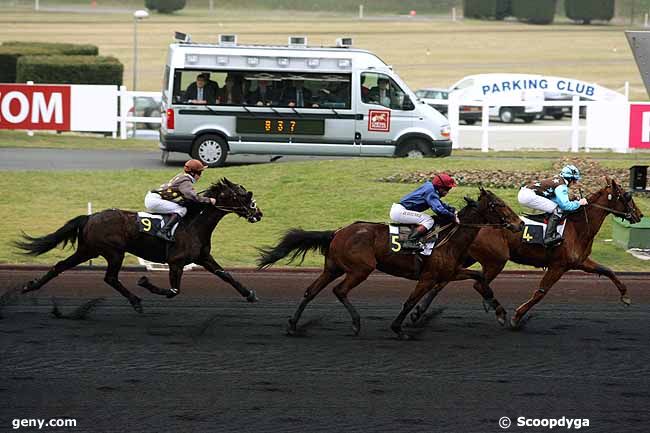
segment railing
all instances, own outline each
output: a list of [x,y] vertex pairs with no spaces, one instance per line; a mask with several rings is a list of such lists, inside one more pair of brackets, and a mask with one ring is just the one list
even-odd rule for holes
[[158,124],[162,123],[162,119],[160,116],[156,117],[132,116],[129,115],[129,100],[133,101],[132,106],[135,107],[135,97],[153,97],[159,100],[163,97],[161,92],[132,91],[128,91],[125,86],[121,86],[118,92],[119,100],[119,106],[120,108],[118,117],[119,129],[119,135],[120,139],[127,139],[128,135],[127,127],[129,123],[158,123]]

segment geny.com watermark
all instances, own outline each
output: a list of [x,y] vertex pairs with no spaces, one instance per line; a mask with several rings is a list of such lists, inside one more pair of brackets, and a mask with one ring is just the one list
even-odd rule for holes
[[12,419],[12,426],[13,430],[17,430],[21,428],[35,427],[40,430],[44,428],[76,427],[77,423],[76,419],[62,419],[55,418],[51,419]]
[[[516,427],[539,427],[551,429],[558,428],[563,428],[569,430],[573,429],[577,430],[585,427],[589,427],[590,423],[589,419],[571,418],[564,417],[558,418],[529,418],[521,416],[516,419]],[[513,424],[512,420],[508,417],[503,416],[499,420],[499,426],[503,429],[509,429]]]

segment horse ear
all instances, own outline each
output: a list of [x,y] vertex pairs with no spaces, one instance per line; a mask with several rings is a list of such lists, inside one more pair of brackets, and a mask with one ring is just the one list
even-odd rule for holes
[[604,176],[605,181],[608,187],[609,186],[612,184],[612,181],[610,177],[606,175],[607,176]]
[[223,180],[225,184],[229,186],[233,186],[233,183],[230,181],[225,177],[224,176]]
[[476,205],[476,201],[469,197],[465,196],[464,195],[464,200],[466,201],[468,205],[472,206]]

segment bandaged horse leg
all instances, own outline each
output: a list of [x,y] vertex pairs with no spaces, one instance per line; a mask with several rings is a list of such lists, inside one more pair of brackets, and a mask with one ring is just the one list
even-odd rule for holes
[[146,276],[141,277],[138,281],[138,285],[147,289],[152,293],[170,298],[177,296],[180,291],[180,283],[183,273],[183,266],[179,264],[175,265],[170,264],[169,278],[171,289],[161,288],[150,282]]
[[226,271],[217,263],[213,257],[209,255],[196,263],[200,265],[232,286],[241,296],[245,297],[248,302],[254,302],[258,301],[255,291],[246,287],[234,278],[231,274]]
[[417,304],[423,296],[433,289],[435,283],[432,278],[426,278],[419,281],[413,291],[405,302],[401,311],[391,324],[391,328],[397,335],[401,339],[408,339],[411,337],[407,334],[405,334],[402,328],[402,324],[404,320],[409,313]]
[[631,300],[627,293],[627,287],[619,280],[615,274],[611,269],[596,262],[590,258],[588,258],[577,268],[589,273],[593,273],[606,276],[615,284],[620,293],[622,302],[627,305],[631,305]]

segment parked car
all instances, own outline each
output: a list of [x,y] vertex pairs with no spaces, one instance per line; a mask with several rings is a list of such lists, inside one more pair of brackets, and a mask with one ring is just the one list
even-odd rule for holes
[[[153,97],[145,96],[140,96],[138,97],[134,97],[134,104],[128,111],[128,116],[141,117],[154,117],[161,118],[161,100]],[[145,125],[145,127],[152,130],[156,130],[160,128],[160,123],[137,123],[135,129],[139,129],[140,125]]]
[[[448,101],[449,93],[447,89],[435,88],[426,88],[415,91],[415,94],[426,103],[431,106],[442,114],[447,116],[448,110],[448,104],[443,101]],[[469,125],[473,125],[479,120],[481,120],[482,110],[480,106],[470,106],[464,105],[459,107],[459,119]]]
[[[571,116],[572,108],[570,104],[566,106],[543,106],[543,112],[537,118],[542,119],[548,116],[553,118],[556,120],[561,120],[565,116]],[[568,94],[563,93],[551,92],[544,92],[544,97],[545,101],[550,101],[554,102],[561,101],[572,101],[572,96]]]

